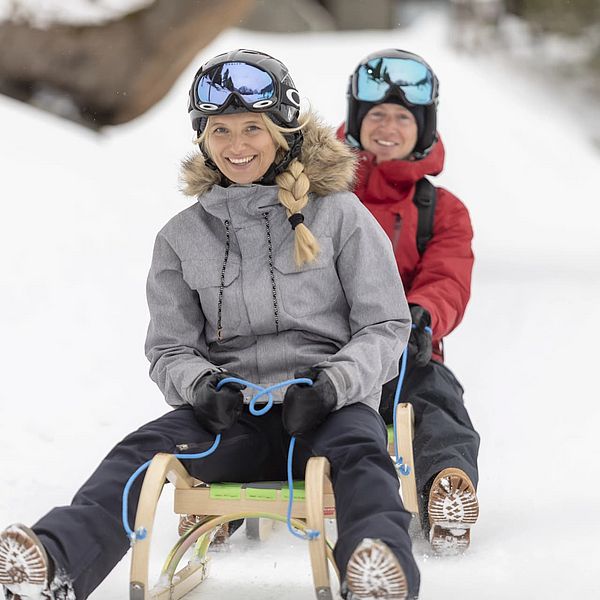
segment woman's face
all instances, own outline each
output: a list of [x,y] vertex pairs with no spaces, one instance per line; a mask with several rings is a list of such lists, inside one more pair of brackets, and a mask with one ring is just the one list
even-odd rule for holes
[[411,154],[416,144],[418,136],[418,128],[413,114],[406,108],[394,103],[382,103],[371,108],[363,119],[360,131],[360,139],[363,149],[374,154],[377,163],[390,160],[407,159]]
[[207,142],[211,157],[223,175],[233,182],[240,184],[247,184],[260,180],[274,161],[277,148],[260,115],[248,112],[225,115],[217,115],[208,119]]

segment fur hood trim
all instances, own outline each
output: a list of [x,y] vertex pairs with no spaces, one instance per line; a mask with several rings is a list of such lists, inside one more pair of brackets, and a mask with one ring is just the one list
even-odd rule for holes
[[[304,140],[299,159],[305,166],[305,173],[311,182],[309,191],[319,196],[325,196],[332,193],[352,190],[357,161],[356,153],[336,138],[334,129],[324,124],[315,113],[310,112],[306,117],[308,121],[302,129]],[[221,178],[220,173],[207,166],[201,153],[197,152],[187,157],[183,162],[180,178],[182,192],[189,196],[201,196],[210,190],[213,185],[218,184]]]

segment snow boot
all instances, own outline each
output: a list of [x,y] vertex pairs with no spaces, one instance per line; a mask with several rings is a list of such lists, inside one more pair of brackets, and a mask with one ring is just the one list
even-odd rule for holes
[[32,530],[21,524],[15,524],[10,526],[0,534],[0,585],[4,586],[6,600],[75,600],[75,596],[68,578],[54,573],[54,566],[43,545]]
[[408,584],[403,570],[397,558],[385,543],[377,539],[365,538],[355,549],[348,562],[345,581],[342,587],[342,592],[347,600],[406,600],[408,596]]
[[479,513],[479,507],[475,489],[470,479],[465,472],[457,468],[446,468],[435,477],[430,490],[428,503],[429,537],[432,548],[436,554],[448,556],[462,554],[470,546],[470,528],[477,520]]

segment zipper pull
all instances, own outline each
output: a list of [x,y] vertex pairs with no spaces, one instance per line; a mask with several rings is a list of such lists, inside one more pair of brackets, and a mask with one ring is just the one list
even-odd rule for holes
[[399,242],[402,225],[402,218],[400,214],[396,214],[392,239],[392,246],[395,253],[397,246]]

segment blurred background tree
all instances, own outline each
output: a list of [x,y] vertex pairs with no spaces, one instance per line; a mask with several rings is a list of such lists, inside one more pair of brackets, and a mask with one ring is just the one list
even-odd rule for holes
[[[40,107],[95,129],[126,122],[142,114],[162,98],[191,60],[223,30],[232,26],[264,31],[291,32],[336,29],[392,29],[402,27],[412,18],[432,6],[449,11],[451,41],[456,49],[474,53],[496,50],[508,55],[518,46],[520,52],[528,43],[532,62],[538,70],[560,66],[571,76],[588,77],[600,96],[600,0],[150,0],[72,0],[67,5],[59,0],[0,0],[0,93]],[[77,4],[81,10],[78,17],[73,9]]]
[[533,30],[538,36],[549,33],[560,34],[573,38],[589,38],[589,55],[582,60],[588,68],[600,78],[600,0],[506,0],[507,11],[522,18],[531,25]]
[[572,35],[579,35],[586,30],[589,26],[600,22],[600,0],[506,0],[505,4],[508,12],[519,16],[533,24],[542,31],[562,33]]

